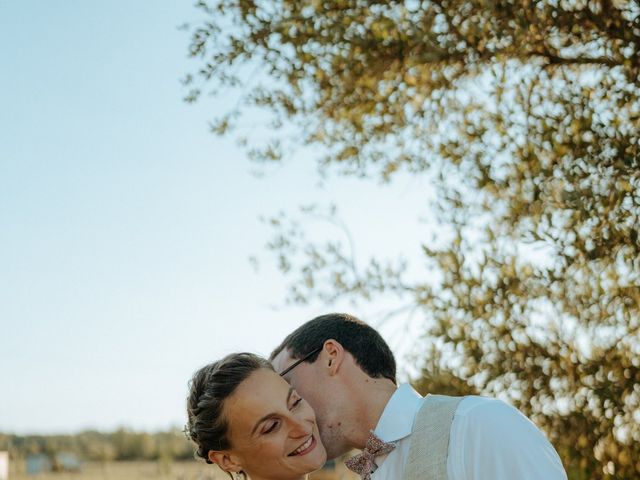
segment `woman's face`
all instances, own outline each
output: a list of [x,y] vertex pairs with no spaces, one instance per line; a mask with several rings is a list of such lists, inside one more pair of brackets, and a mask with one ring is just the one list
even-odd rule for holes
[[321,442],[313,410],[284,379],[270,369],[258,369],[239,385],[233,394],[225,401],[224,410],[229,427],[230,452],[244,471],[253,479],[278,479],[295,478],[320,468],[326,460],[326,451]]

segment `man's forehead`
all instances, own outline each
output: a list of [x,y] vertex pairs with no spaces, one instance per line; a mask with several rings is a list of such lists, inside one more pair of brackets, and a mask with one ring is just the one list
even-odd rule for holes
[[288,348],[283,348],[274,358],[272,361],[272,365],[274,366],[275,371],[279,373],[283,371],[296,360],[290,355]]

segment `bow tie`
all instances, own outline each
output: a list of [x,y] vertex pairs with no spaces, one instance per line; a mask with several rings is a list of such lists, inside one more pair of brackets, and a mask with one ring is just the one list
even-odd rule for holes
[[394,444],[384,442],[379,438],[372,431],[367,440],[364,450],[360,453],[349,459],[345,463],[346,467],[352,471],[360,475],[362,480],[370,480],[372,471],[374,466],[374,461],[375,457],[389,453],[395,448]]

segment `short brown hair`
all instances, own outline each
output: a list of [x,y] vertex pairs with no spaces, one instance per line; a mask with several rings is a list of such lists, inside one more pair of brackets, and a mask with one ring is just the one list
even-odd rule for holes
[[[393,354],[388,345],[376,330],[364,322],[353,316],[345,313],[331,313],[314,318],[296,329],[272,352],[270,359],[273,360],[282,350],[287,349],[292,357],[298,359],[302,358],[323,345],[326,340],[333,339],[339,342],[354,358],[363,371],[373,378],[386,378],[396,383],[396,364]],[[318,354],[309,357],[308,362],[312,363],[317,359]]]

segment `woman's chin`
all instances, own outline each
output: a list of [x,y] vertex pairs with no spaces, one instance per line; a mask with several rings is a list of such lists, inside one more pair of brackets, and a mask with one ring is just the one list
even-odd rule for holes
[[312,459],[314,460],[310,466],[311,470],[307,473],[310,473],[319,470],[323,467],[326,462],[326,454],[325,454],[320,457],[316,459]]
[[316,447],[316,451],[311,453],[314,453],[309,459],[309,464],[311,469],[308,473],[319,470],[323,467],[327,459],[327,455],[325,450],[323,446],[319,443]]

